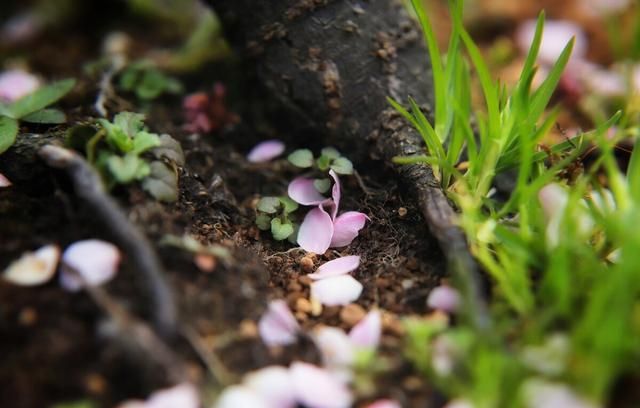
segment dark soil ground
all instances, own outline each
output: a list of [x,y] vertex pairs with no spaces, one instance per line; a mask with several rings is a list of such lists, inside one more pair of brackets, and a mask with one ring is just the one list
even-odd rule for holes
[[[169,133],[182,143],[187,163],[180,173],[180,199],[174,204],[159,204],[136,186],[115,189],[111,192],[125,210],[131,222],[143,231],[160,255],[179,308],[182,335],[169,342],[171,347],[186,364],[188,375],[202,385],[213,383],[207,360],[218,357],[233,378],[261,366],[298,359],[318,361],[319,357],[309,340],[277,353],[264,347],[257,336],[256,323],[269,299],[285,298],[301,325],[307,329],[323,323],[348,328],[373,305],[384,310],[382,352],[392,365],[370,396],[389,396],[409,406],[424,406],[430,397],[429,387],[401,358],[399,317],[429,312],[425,301],[430,289],[438,284],[446,271],[439,251],[408,194],[385,164],[374,160],[355,164],[359,176],[343,180],[343,208],[364,212],[372,219],[354,243],[342,251],[332,250],[313,258],[288,243],[278,243],[254,226],[254,206],[258,195],[282,194],[295,172],[285,161],[254,165],[245,160],[246,151],[257,141],[272,135],[289,142],[288,147],[323,147],[320,139],[301,140],[298,136],[266,129],[286,129],[286,123],[276,123],[278,115],[255,115],[255,105],[247,109],[248,87],[221,74],[229,67],[213,64],[184,80],[189,91],[210,90],[213,80],[223,80],[233,96],[227,106],[243,119],[236,127],[204,135],[192,135],[183,130],[180,98],[166,98],[154,103],[147,121],[152,131]],[[169,382],[168,375],[146,354],[133,352],[125,340],[109,328],[109,318],[87,293],[69,294],[54,282],[31,289],[0,283],[0,399],[10,407],[47,407],[57,402],[88,398],[107,408],[131,397],[141,397]],[[9,152],[0,158],[0,170],[15,183],[11,188],[0,190],[0,270],[22,253],[52,242],[62,247],[84,238],[114,239],[110,230],[101,228],[94,212],[77,199],[66,175],[36,161],[28,177],[2,170],[13,156]],[[96,32],[86,37],[83,25],[9,51],[26,56],[35,71],[52,78],[74,76],[81,81],[65,104],[68,113],[77,120],[95,116],[92,106],[97,85],[82,74],[82,64],[97,58],[100,37]],[[348,253],[362,256],[362,265],[354,275],[366,288],[355,306],[325,308],[316,316],[307,302],[309,281],[304,276],[311,266]],[[126,258],[117,278],[105,287],[112,301],[123,306],[133,315],[149,319],[149,302],[144,285]],[[189,235],[206,244],[219,244],[231,250],[229,260],[219,259],[213,272],[202,271],[194,262],[194,253],[160,243],[166,235]],[[65,128],[34,127],[21,129],[25,133],[51,133]],[[147,32],[141,43],[149,40],[154,32]]]

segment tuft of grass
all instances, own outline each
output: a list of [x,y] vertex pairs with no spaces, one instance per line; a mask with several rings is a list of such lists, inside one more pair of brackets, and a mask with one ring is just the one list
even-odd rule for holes
[[[470,401],[474,407],[526,407],[531,406],[531,390],[562,389],[583,403],[605,404],[615,381],[625,374],[640,375],[640,368],[636,362],[640,352],[640,291],[640,237],[636,232],[640,216],[640,148],[636,143],[626,173],[619,169],[613,148],[624,134],[638,138],[638,132],[625,131],[625,124],[631,122],[630,113],[619,112],[593,129],[542,152],[536,150],[541,137],[554,125],[557,111],[547,106],[570,55],[573,42],[569,43],[541,85],[532,89],[545,14],[540,13],[534,39],[515,87],[506,89],[492,78],[479,50],[462,25],[462,1],[451,1],[453,28],[446,56],[441,56],[426,11],[419,0],[411,1],[424,33],[433,66],[435,109],[432,121],[423,114],[417,102],[409,99],[408,107],[390,99],[390,103],[418,130],[425,142],[425,155],[396,158],[397,163],[424,163],[433,167],[445,190],[459,208],[459,224],[466,234],[470,249],[494,284],[489,306],[495,326],[491,334],[479,329],[462,313],[454,327],[435,318],[407,321],[406,357],[450,397]],[[505,201],[490,197],[495,175],[511,169],[517,182]],[[563,172],[576,164],[589,146],[595,144],[600,154],[588,170],[569,180]],[[477,76],[483,97],[483,106],[473,109],[470,99],[472,75]],[[613,137],[609,136],[616,125],[622,129]],[[472,116],[477,122],[477,130],[470,126]]]

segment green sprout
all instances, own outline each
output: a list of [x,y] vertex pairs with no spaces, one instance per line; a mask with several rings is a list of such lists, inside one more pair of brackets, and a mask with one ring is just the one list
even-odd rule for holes
[[298,224],[293,221],[291,216],[298,208],[298,203],[285,196],[274,197],[268,196],[262,198],[258,201],[257,208],[256,224],[259,229],[266,231],[270,230],[274,239],[279,241],[287,239],[291,240],[295,240],[297,234]]
[[98,168],[108,186],[131,183],[139,180],[143,188],[158,200],[170,202],[178,199],[178,177],[177,166],[184,164],[184,156],[179,143],[169,135],[151,133],[144,124],[144,115],[130,112],[121,112],[115,116],[112,122],[105,119],[99,119],[96,126],[80,125],[70,129],[67,134],[67,144],[86,151],[88,161]]
[[40,124],[60,124],[66,122],[66,116],[62,111],[48,107],[62,98],[75,86],[75,79],[64,79],[41,87],[33,92],[18,99],[9,104],[0,103],[0,154],[12,146],[15,141],[19,131],[19,121]]
[[[319,158],[315,159],[313,153],[308,149],[297,149],[288,156],[288,161],[295,166],[301,168],[314,168],[314,167],[322,172],[326,172],[330,170],[334,170],[338,174],[344,175],[353,174],[353,166],[350,160],[344,157],[334,148],[330,147],[322,148]],[[326,181],[327,188],[323,191],[318,188],[320,192],[325,192],[328,190],[329,180]],[[321,186],[326,184],[320,184]]]
[[150,61],[143,60],[132,63],[126,66],[120,74],[118,84],[119,88],[125,91],[134,93],[141,101],[150,101],[157,98],[163,94],[176,94],[181,93],[183,89],[181,83],[176,79],[165,74]]

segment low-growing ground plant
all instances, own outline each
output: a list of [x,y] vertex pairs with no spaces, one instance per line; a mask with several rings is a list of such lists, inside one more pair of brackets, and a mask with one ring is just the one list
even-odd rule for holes
[[85,151],[88,160],[100,171],[107,186],[111,187],[117,184],[128,184],[138,180],[145,190],[158,200],[171,202],[178,198],[178,173],[177,166],[184,165],[184,157],[179,143],[167,134],[160,135],[150,132],[144,124],[144,115],[130,112],[122,112],[114,116],[113,121],[99,119],[95,125],[80,125],[70,129],[67,135],[67,143],[71,146]]
[[141,60],[129,64],[120,72],[118,80],[118,86],[121,90],[134,93],[139,100],[143,101],[150,101],[164,94],[178,94],[182,92],[182,84],[176,79],[163,72],[150,61]]
[[[541,85],[532,90],[536,56],[543,31],[544,15],[539,16],[536,34],[518,81],[510,91],[492,79],[478,48],[462,25],[462,1],[451,2],[453,29],[446,58],[441,56],[427,14],[418,0],[411,1],[422,26],[432,62],[435,92],[435,116],[431,122],[412,99],[408,110],[395,100],[390,103],[415,126],[426,142],[427,155],[396,159],[401,163],[429,163],[460,212],[458,222],[465,233],[472,253],[492,280],[493,288],[490,304],[491,326],[477,327],[468,300],[463,299],[459,323],[453,327],[440,318],[407,321],[407,357],[451,397],[475,407],[538,407],[532,402],[558,392],[578,407],[599,406],[607,401],[613,385],[624,374],[639,372],[633,361],[640,352],[636,339],[640,331],[638,316],[640,277],[638,270],[640,241],[633,229],[640,210],[640,148],[634,148],[627,173],[620,170],[612,152],[623,135],[629,136],[629,115],[618,113],[594,130],[543,151],[537,151],[537,145],[556,120],[555,111],[545,112],[572,48],[570,42]],[[563,171],[573,164],[590,144],[596,144],[600,155],[585,173],[567,180]],[[514,170],[515,186],[502,201],[492,197],[494,176],[508,169]],[[477,75],[485,103],[475,110],[471,102],[471,72]],[[471,116],[477,120],[477,130],[470,128]],[[617,123],[627,131],[612,131]],[[453,277],[459,281],[464,274],[463,270]]]
[[33,92],[22,97],[10,103],[4,103],[0,102],[0,154],[13,145],[19,132],[19,124],[21,121],[30,123],[43,124],[60,124],[66,122],[66,115],[62,111],[49,107],[65,96],[75,86],[75,79],[65,79],[40,87]]

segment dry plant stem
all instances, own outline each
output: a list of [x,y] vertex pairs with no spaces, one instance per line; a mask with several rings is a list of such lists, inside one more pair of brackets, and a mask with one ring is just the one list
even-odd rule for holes
[[[152,362],[162,368],[166,374],[169,381],[175,384],[187,382],[188,378],[185,364],[148,325],[134,317],[101,287],[89,285],[80,273],[67,265],[66,270],[82,282],[85,289],[94,301],[110,318],[115,325],[117,338],[120,343],[124,345],[131,354],[144,363]],[[140,358],[141,354],[145,359]]]
[[215,352],[215,350],[211,350],[202,337],[196,330],[188,326],[181,327],[181,333],[206,366],[209,372],[213,377],[214,381],[221,387],[225,387],[234,383],[236,379],[228,370],[224,364]]
[[[432,85],[427,51],[422,44],[422,34],[400,0],[378,0],[369,2],[276,0],[257,2],[250,0],[209,0],[210,4],[219,12],[232,42],[246,55],[249,73],[258,79],[289,113],[288,132],[312,130],[323,138],[324,144],[337,146],[357,164],[372,158],[380,158],[389,164],[394,156],[424,153],[422,140],[404,120],[390,112],[387,96],[403,102],[410,94],[421,104],[432,100]],[[463,232],[455,225],[455,213],[428,166],[394,166],[401,181],[415,196],[427,223],[443,251],[470,304],[467,309],[477,327],[486,329],[490,326],[478,269],[469,252]]]
[[134,268],[140,275],[151,299],[151,312],[155,328],[165,337],[170,337],[176,334],[176,324],[177,314],[173,295],[164,276],[161,265],[151,245],[144,235],[128,220],[125,214],[114,200],[106,193],[99,177],[87,162],[78,153],[50,144],[40,148],[38,154],[49,166],[65,170],[73,182],[75,194],[87,204],[93,211],[97,219],[113,236],[117,244],[127,255]]

